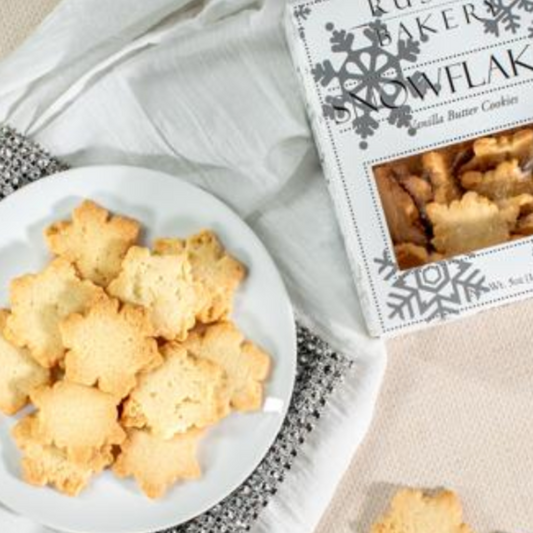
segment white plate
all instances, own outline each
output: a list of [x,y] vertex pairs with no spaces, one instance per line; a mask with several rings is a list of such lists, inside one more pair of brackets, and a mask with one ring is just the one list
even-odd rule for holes
[[150,170],[128,167],[93,167],[73,170],[39,181],[20,190],[0,203],[0,306],[7,306],[7,286],[13,277],[42,268],[49,257],[42,235],[43,229],[52,221],[66,217],[83,198],[90,198],[119,213],[140,219],[146,229],[146,243],[156,236],[184,236],[205,227],[214,229],[231,252],[249,267],[249,276],[237,297],[234,318],[244,333],[272,354],[274,361],[273,373],[268,383],[265,406],[262,412],[248,415],[234,414],[210,431],[200,447],[200,458],[205,475],[198,481],[178,485],[159,501],[153,502],[143,496],[133,481],[116,479],[109,471],[98,477],[80,497],[72,499],[47,488],[33,488],[20,480],[19,455],[8,433],[14,420],[0,418],[0,501],[15,511],[54,529],[79,533],[135,533],[160,530],[186,521],[207,510],[232,492],[253,472],[272,444],[283,422],[292,394],[296,365],[296,335],[291,305],[280,276],[271,258],[259,240],[244,222],[225,205],[207,193],[176,178]]

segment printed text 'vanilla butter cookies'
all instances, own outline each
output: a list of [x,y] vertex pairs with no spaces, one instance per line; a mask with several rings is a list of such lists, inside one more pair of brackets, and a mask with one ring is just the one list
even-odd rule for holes
[[77,274],[74,267],[64,259],[56,259],[40,273],[27,275],[12,281],[10,291],[12,313],[7,321],[6,334],[7,338],[18,346],[28,348],[33,358],[44,367],[51,368],[63,359],[65,351],[59,329],[59,322],[73,313],[83,312],[90,305],[105,298],[103,290],[87,280],[82,281]]
[[75,264],[84,279],[89,279],[100,286],[107,286],[116,276],[120,269],[122,261],[130,247],[137,242],[140,231],[140,224],[135,220],[119,216],[111,216],[108,211],[95,203],[87,200],[74,210],[71,221],[64,221],[54,224],[47,229],[45,234],[50,250],[55,254]]
[[13,415],[27,404],[29,395],[36,387],[47,384],[50,379],[50,371],[42,367],[32,358],[27,350],[23,348],[18,348],[8,342],[4,335],[5,326],[9,313],[0,309],[0,411],[7,415]]
[[156,241],[154,247],[155,251],[161,254],[181,254],[185,250],[188,254],[192,269],[193,278],[202,284],[205,296],[205,302],[198,312],[197,319],[204,323],[209,323],[227,318],[230,314],[233,306],[234,293],[246,274],[246,269],[239,261],[227,253],[217,236],[211,231],[205,230],[184,240],[178,239],[160,239]]
[[209,360],[217,364],[224,369],[227,376],[231,407],[241,411],[251,411],[260,409],[263,399],[263,383],[267,378],[270,371],[271,363],[269,355],[244,337],[234,324],[227,322],[207,326],[201,330],[192,332],[187,340],[183,345],[189,352],[197,357]]
[[189,330],[195,325],[197,312],[202,305],[202,291],[200,285],[194,281],[191,272],[191,267],[186,253],[171,255],[161,255],[153,254],[146,248],[132,247],[124,260],[120,274],[108,287],[108,292],[122,301],[143,306],[148,310],[154,329],[154,334],[168,340],[185,339]]
[[152,370],[162,363],[154,333],[147,310],[127,304],[120,305],[118,300],[110,298],[99,302],[88,310],[85,315],[77,314],[69,316],[61,325],[62,336],[68,351],[65,358],[65,375],[68,380],[91,386],[96,385],[103,391],[123,399],[137,385],[137,376],[140,372]]
[[53,445],[66,451],[69,459],[76,462],[89,461],[99,454],[104,447],[121,444],[125,438],[125,434],[118,422],[118,399],[95,388],[64,381],[59,381],[53,387],[37,389],[31,396],[32,401],[38,410],[37,419],[36,435],[43,444]]
[[178,433],[182,433],[192,428],[202,428],[214,424],[229,413],[229,400],[225,372],[217,364],[189,355],[186,349],[178,343],[169,343],[162,350],[165,360],[162,366],[151,372],[140,377],[138,386],[132,391],[123,408],[122,421],[125,426],[141,428],[146,427],[154,434],[163,438],[170,438]]
[[463,523],[463,513],[459,499],[453,492],[443,491],[433,496],[427,495],[418,490],[408,489],[403,489],[396,494],[392,501],[390,510],[383,518],[373,525],[370,533],[473,533],[472,529],[467,525]]
[[94,453],[90,460],[82,461],[76,461],[69,458],[66,451],[52,444],[44,444],[41,440],[38,433],[38,422],[35,415],[29,415],[17,423],[12,430],[12,434],[18,447],[22,450],[23,455],[22,462],[22,472],[24,480],[32,485],[39,486],[51,485],[61,492],[69,496],[77,496],[89,483],[92,477],[113,463],[112,447],[109,445]]
[[198,479],[201,475],[201,469],[197,457],[197,450],[199,441],[203,434],[202,430],[191,430],[167,440],[161,439],[143,430],[129,430],[127,440],[121,447],[121,452],[112,468],[119,477],[133,476],[145,494],[150,498],[160,498],[175,483],[180,480],[191,480]]

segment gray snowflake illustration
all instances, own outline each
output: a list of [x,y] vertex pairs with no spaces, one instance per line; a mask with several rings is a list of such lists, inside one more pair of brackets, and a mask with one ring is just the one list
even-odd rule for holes
[[311,13],[311,11],[310,7],[303,5],[298,5],[294,10],[294,15],[296,19],[304,20],[308,20],[307,19]]
[[398,269],[397,265],[394,261],[390,254],[388,249],[385,249],[382,256],[374,259],[374,263],[378,264],[378,274],[382,276],[385,281],[388,281],[392,278],[398,273]]
[[529,36],[533,38],[533,17],[526,16],[533,14],[533,0],[487,0],[487,9],[491,17],[483,20],[485,32],[500,37],[502,30],[515,34],[524,26],[524,17],[530,22],[529,31]]
[[415,91],[411,84],[416,84],[420,74],[416,73],[409,77],[411,83],[407,83],[407,78],[403,71],[404,65],[416,63],[420,50],[420,42],[413,40],[399,40],[394,53],[385,48],[380,41],[380,36],[387,35],[387,25],[377,18],[366,26],[362,33],[370,43],[362,48],[354,49],[354,34],[342,29],[336,29],[332,23],[326,24],[326,30],[331,33],[330,41],[332,53],[344,54],[344,58],[339,68],[335,69],[329,59],[316,64],[312,71],[315,81],[325,87],[330,87],[340,94],[326,96],[323,111],[326,118],[342,122],[350,122],[356,134],[361,138],[360,147],[364,149],[368,148],[367,139],[376,133],[379,127],[378,113],[382,110],[386,110],[389,124],[406,129],[411,136],[417,134],[412,122],[413,115],[411,106],[406,103],[405,90],[412,97],[420,99],[429,87],[422,85]]
[[409,320],[417,318],[422,318],[429,322],[436,319],[442,319],[450,315],[459,313],[462,306],[477,300],[483,294],[490,290],[486,283],[485,277],[480,270],[475,268],[468,258],[455,259],[431,264],[402,272],[398,271],[397,266],[386,249],[381,257],[373,260],[378,266],[378,271],[385,281],[391,282],[391,289],[388,296],[387,305],[389,310],[388,319],[394,319]]

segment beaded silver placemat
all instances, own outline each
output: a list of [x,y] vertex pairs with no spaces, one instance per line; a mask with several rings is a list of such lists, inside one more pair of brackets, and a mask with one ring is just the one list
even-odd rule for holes
[[[307,329],[299,325],[297,329],[298,345],[296,382],[290,409],[281,431],[272,447],[262,462],[246,482],[223,501],[202,515],[186,524],[172,528],[163,533],[241,533],[250,530],[262,510],[274,496],[293,464],[299,450],[316,425],[327,402],[328,398],[353,365],[349,360],[333,351],[328,345]],[[40,178],[59,172],[67,167],[25,136],[19,134],[9,127],[5,126],[0,129],[0,200],[22,187]]]

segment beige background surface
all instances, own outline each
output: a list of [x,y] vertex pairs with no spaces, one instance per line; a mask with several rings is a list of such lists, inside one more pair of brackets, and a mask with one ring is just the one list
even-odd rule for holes
[[[366,533],[375,517],[384,510],[395,488],[405,485],[432,488],[443,486],[457,490],[463,498],[466,518],[477,533],[533,533],[533,302],[525,302],[388,342],[389,366],[371,429],[364,443],[357,453],[316,533]],[[0,57],[14,49],[60,0],[0,0]]]
[[5,56],[19,45],[43,18],[58,4],[60,0],[0,0],[0,57]]
[[389,365],[370,432],[356,455],[316,533],[367,533],[374,518],[383,511],[396,487],[405,485],[431,489],[444,486],[456,490],[462,497],[466,519],[477,533],[533,533],[533,302],[529,301],[484,313],[449,324],[393,340],[388,343]]

